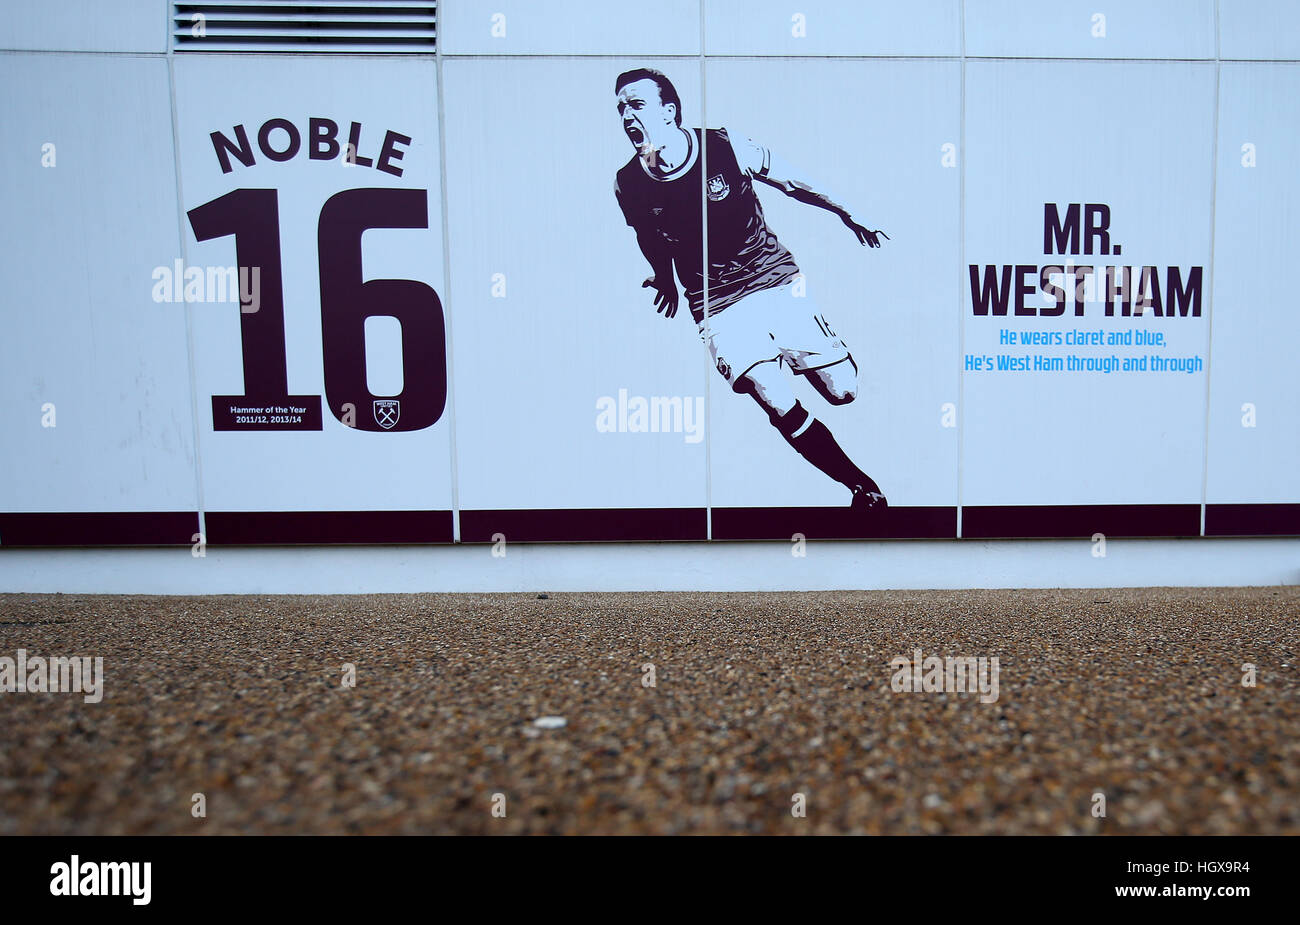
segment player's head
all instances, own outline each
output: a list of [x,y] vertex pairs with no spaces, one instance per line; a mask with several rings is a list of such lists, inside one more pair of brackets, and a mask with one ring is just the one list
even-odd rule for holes
[[669,133],[677,130],[681,123],[681,101],[675,87],[663,73],[649,68],[638,68],[621,73],[614,83],[617,103],[624,130],[635,148],[643,149],[647,144],[656,149],[662,147]]

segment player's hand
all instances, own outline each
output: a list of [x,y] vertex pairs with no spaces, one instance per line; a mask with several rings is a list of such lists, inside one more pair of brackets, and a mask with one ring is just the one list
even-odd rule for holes
[[673,318],[677,313],[679,297],[676,285],[672,282],[662,283],[654,276],[643,281],[642,288],[653,287],[656,291],[654,302],[657,312],[663,313],[666,318]]
[[855,221],[850,217],[846,216],[843,221],[849,229],[854,232],[861,245],[877,248],[881,246],[879,236],[889,240],[889,236],[880,230],[870,230]]

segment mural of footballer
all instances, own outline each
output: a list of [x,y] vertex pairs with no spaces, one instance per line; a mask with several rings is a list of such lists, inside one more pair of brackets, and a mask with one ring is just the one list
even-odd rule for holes
[[[614,87],[623,129],[637,153],[617,172],[614,194],[654,275],[642,284],[655,290],[655,309],[672,319],[680,302],[674,266],[694,318],[718,371],[737,392],[752,395],[782,437],[804,458],[852,492],[851,508],[874,518],[884,514],[888,504],[878,485],[847,457],[828,428],[801,405],[781,367],[804,376],[831,405],[845,405],[856,397],[858,367],[845,345],[808,298],[793,299],[788,288],[800,271],[791,254],[768,227],[752,181],[763,181],[795,199],[836,214],[864,246],[879,247],[883,232],[867,230],[843,207],[802,181],[764,147],[750,140],[730,137],[725,129],[683,129],[680,97],[669,79],[658,70],[639,68],[619,74]],[[707,195],[708,260],[706,329],[702,191]],[[707,163],[707,187],[702,181],[702,163]]]

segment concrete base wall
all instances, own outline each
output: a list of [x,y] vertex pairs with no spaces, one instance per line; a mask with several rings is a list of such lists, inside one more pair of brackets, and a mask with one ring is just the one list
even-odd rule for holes
[[453,546],[208,548],[201,559],[189,549],[9,549],[0,551],[0,592],[167,594],[602,591],[664,590],[676,591],[1183,586],[1227,586],[1300,584],[1300,538],[1111,540],[1103,557],[1094,555],[1094,544],[1084,540],[809,542],[800,557],[791,543],[510,545],[497,557],[490,546]]

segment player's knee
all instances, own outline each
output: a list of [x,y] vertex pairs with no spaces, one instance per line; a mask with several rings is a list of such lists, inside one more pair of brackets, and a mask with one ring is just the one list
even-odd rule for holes
[[758,364],[745,374],[737,378],[734,387],[735,391],[745,394],[750,394],[762,409],[773,419],[787,414],[797,403],[796,397],[780,377],[779,371],[771,364]]
[[857,380],[858,368],[852,357],[848,356],[844,360],[826,369],[821,381],[825,389],[825,397],[831,404],[838,405],[848,404],[856,399],[858,392],[858,384]]
[[840,386],[832,382],[827,389],[827,397],[831,404],[836,405],[843,405],[853,402],[857,396],[857,387],[856,383],[852,383]]
[[766,391],[759,388],[747,390],[773,422],[791,412],[798,404],[797,400],[792,394],[788,395],[782,392]]
[[797,400],[764,403],[764,408],[773,424],[775,425],[777,421],[788,417],[790,413],[800,406]]

